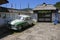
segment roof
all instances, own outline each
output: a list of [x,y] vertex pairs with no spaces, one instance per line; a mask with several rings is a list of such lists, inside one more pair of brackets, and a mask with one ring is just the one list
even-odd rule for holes
[[3,7],[0,6],[0,12],[9,12],[9,10],[7,8]]
[[0,6],[0,12],[20,12],[20,9],[9,8],[3,7]]
[[9,2],[6,0],[0,0],[0,5],[7,3]]
[[10,12],[15,13],[33,13],[33,10],[29,9],[16,9],[12,8],[0,7],[0,12],[8,12],[12,13]]
[[38,5],[32,10],[56,10],[56,7],[50,4],[44,4],[40,5]]

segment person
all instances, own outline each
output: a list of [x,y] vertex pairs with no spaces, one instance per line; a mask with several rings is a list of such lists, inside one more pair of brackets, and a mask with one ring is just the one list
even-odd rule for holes
[[59,22],[58,21],[56,18],[54,21],[54,25],[55,25]]
[[55,17],[54,24],[55,26],[58,22],[58,15],[59,14],[55,13]]

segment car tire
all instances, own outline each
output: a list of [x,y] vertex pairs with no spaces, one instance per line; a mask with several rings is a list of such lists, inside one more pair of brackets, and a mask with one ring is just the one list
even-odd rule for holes
[[33,26],[34,24],[35,23],[30,24]]

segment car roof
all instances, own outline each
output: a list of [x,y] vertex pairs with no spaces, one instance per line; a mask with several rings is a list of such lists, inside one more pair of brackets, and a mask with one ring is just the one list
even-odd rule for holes
[[20,15],[18,16],[27,17],[31,17],[28,15]]

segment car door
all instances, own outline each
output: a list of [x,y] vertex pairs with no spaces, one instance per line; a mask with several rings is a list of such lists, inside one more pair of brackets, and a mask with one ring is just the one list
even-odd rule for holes
[[28,17],[27,16],[26,21],[28,24],[32,24],[32,21],[30,17]]

